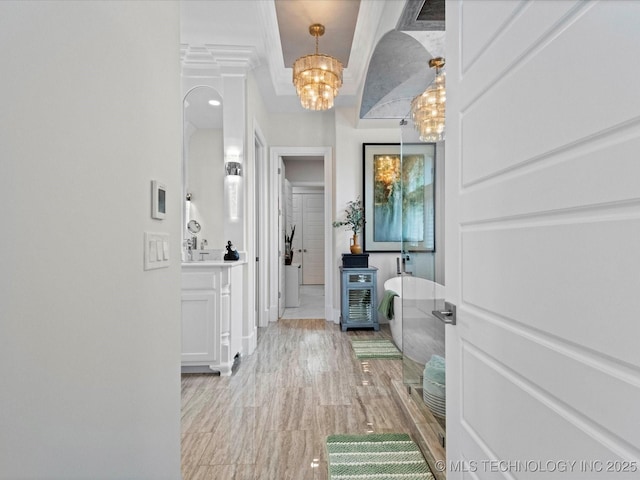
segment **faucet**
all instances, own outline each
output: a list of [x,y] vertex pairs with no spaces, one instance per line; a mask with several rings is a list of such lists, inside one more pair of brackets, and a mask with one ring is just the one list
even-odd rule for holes
[[407,265],[411,260],[408,253],[405,253],[403,257],[403,270],[405,275],[412,275],[413,273],[412,271],[408,270],[407,269]]
[[186,238],[184,242],[187,252],[187,260],[189,261],[193,261],[193,248],[192,239],[190,238]]
[[406,266],[407,262],[409,262],[410,258],[408,254],[407,254],[402,253],[401,256],[396,258],[396,265],[397,275],[411,275],[414,273],[410,271],[407,271]]

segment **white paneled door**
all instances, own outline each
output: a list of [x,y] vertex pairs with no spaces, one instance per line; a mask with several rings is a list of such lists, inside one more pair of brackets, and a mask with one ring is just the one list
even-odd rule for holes
[[302,203],[303,240],[302,245],[303,266],[302,279],[302,284],[324,284],[324,232],[325,228],[324,217],[324,194],[303,194]]
[[296,228],[296,232],[294,236],[292,247],[294,254],[293,262],[296,263],[302,264],[303,259],[302,255],[303,241],[303,210],[302,203],[303,195],[297,193],[292,195],[292,222]]
[[296,226],[296,233],[293,244],[295,252],[294,263],[302,264],[302,284],[324,284],[324,232],[325,228],[324,217],[324,193],[294,193],[293,198],[293,222]]
[[640,175],[640,61],[640,1],[492,1],[447,1],[447,130],[445,223],[447,296],[457,307],[457,326],[447,326],[447,479],[587,479],[618,480],[640,478]]
[[285,246],[284,242],[286,229],[286,201],[287,197],[286,192],[285,167],[282,158],[278,158],[278,166],[278,187],[279,191],[278,200],[278,234],[279,232],[278,244],[278,319],[284,314],[285,304]]

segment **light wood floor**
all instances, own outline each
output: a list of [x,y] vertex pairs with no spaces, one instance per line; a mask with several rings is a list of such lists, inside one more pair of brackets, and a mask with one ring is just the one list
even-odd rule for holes
[[184,480],[220,479],[229,480],[327,480],[326,437],[331,434],[354,434],[396,432],[410,432],[409,427],[392,395],[391,380],[402,380],[402,360],[357,360],[353,354],[349,340],[350,336],[391,338],[388,327],[382,325],[380,333],[369,330],[350,330],[342,333],[338,325],[321,320],[281,320],[259,331],[258,346],[254,354],[244,359],[232,377],[192,374],[182,376],[182,471]]

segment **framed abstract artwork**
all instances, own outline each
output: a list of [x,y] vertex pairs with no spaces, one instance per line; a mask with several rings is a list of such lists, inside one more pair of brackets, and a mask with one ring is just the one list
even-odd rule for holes
[[435,143],[395,144],[365,143],[363,147],[363,199],[365,215],[365,224],[363,234],[363,250],[368,252],[435,251],[435,205],[434,190],[435,168]]

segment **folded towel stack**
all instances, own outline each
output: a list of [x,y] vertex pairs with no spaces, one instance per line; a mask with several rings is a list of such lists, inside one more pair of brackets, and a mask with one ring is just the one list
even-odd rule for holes
[[446,365],[443,357],[437,355],[433,355],[425,366],[423,374],[423,399],[425,403],[436,416],[444,417],[446,413],[446,388],[445,369]]
[[378,308],[378,311],[386,317],[387,319],[392,320],[394,317],[394,304],[393,299],[395,296],[399,296],[397,293],[391,290],[386,290]]

